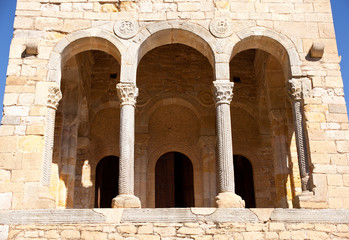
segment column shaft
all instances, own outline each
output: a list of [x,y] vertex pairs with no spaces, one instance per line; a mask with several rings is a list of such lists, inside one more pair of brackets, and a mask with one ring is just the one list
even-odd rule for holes
[[221,208],[244,207],[244,202],[241,197],[235,194],[234,179],[233,158],[232,135],[231,127],[230,108],[230,103],[232,99],[233,95],[233,89],[234,83],[227,81],[218,82],[216,81],[213,86],[213,90],[216,102],[216,112],[217,144],[218,177],[219,184],[218,189],[219,189],[219,193],[216,199],[217,206]]
[[45,137],[45,144],[43,164],[42,180],[42,184],[45,186],[49,186],[50,184],[51,169],[53,150],[54,139],[55,119],[56,112],[58,105],[58,104],[62,97],[62,95],[58,87],[49,87],[48,89],[47,106],[46,120]]
[[217,120],[216,119],[217,128],[217,134],[218,134],[217,138],[218,144],[217,149],[218,153],[219,187],[219,192],[235,192],[234,180],[233,159],[232,135],[231,128],[230,108],[229,104],[220,104],[216,106],[216,114]]
[[295,130],[297,150],[298,160],[300,171],[301,183],[303,192],[310,191],[309,168],[307,148],[306,142],[306,138],[304,126],[304,119],[303,119],[301,99],[302,93],[302,85],[300,79],[291,79],[288,83],[289,87],[288,92],[292,103],[292,107],[295,125]]
[[135,110],[134,106],[130,105],[122,105],[120,112],[120,153],[119,176],[119,194],[123,194],[134,195],[134,120]]
[[112,208],[140,208],[141,204],[139,199],[134,195],[134,155],[135,133],[135,109],[136,99],[138,95],[138,90],[134,84],[130,83],[119,83],[117,86],[117,90],[120,101],[120,138],[119,142],[120,146],[119,171],[119,194],[113,199],[112,204]]
[[298,160],[300,171],[301,183],[302,187],[302,191],[309,191],[310,189],[309,174],[309,169],[308,156],[306,143],[305,139],[304,122],[303,118],[301,105],[301,101],[293,101],[292,105],[295,124],[295,130],[296,140],[297,150]]

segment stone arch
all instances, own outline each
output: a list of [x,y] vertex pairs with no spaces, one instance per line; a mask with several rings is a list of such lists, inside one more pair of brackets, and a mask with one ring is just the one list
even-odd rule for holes
[[124,66],[128,68],[128,76],[129,81],[135,81],[138,65],[138,64],[144,55],[151,50],[157,47],[168,44],[174,44],[176,43],[185,45],[195,49],[208,59],[213,69],[215,70],[216,54],[221,53],[223,51],[221,46],[208,30],[197,24],[179,20],[174,20],[172,21],[160,22],[147,25],[143,27],[135,37],[138,41],[133,43],[128,49],[128,53],[125,60],[130,65]]
[[99,102],[99,103],[95,105],[93,104],[91,105],[89,110],[91,122],[92,122],[97,114],[101,111],[108,108],[120,108],[120,104],[119,101],[114,101],[113,100],[103,103]]
[[244,29],[236,33],[231,37],[230,36],[231,41],[226,43],[228,44],[227,48],[231,49],[231,53],[230,60],[239,53],[245,50],[254,48],[259,49],[271,54],[278,59],[287,78],[297,77],[302,76],[301,64],[302,64],[294,43],[286,36],[273,30],[263,27],[253,27]]
[[173,143],[169,144],[165,144],[160,146],[149,155],[149,160],[147,170],[148,173],[147,178],[147,203],[149,203],[147,207],[155,207],[155,170],[156,164],[159,158],[163,155],[168,152],[179,152],[187,156],[191,160],[193,165],[194,185],[194,193],[195,207],[199,207],[203,205],[202,172],[202,167],[199,158],[198,154],[189,147],[183,144]]
[[144,110],[144,114],[143,112],[142,117],[143,122],[141,124],[145,126],[149,126],[149,121],[154,112],[155,112],[162,106],[172,105],[173,104],[185,107],[192,111],[198,119],[199,119],[201,115],[199,109],[199,104],[198,104],[193,101],[191,101],[182,97],[178,97],[170,96],[169,97],[160,99],[159,100],[155,100],[153,104],[149,104]]
[[125,54],[125,47],[118,38],[114,35],[106,31],[99,29],[87,29],[71,33],[58,42],[51,53],[48,65],[48,69],[47,82],[55,82],[59,88],[61,85],[61,73],[62,63],[63,63],[73,56],[81,52],[89,50],[99,50],[104,51],[113,56],[122,66],[122,58]]
[[182,21],[174,20],[176,21],[171,21],[156,23],[145,26],[144,30],[140,32],[138,39],[140,39],[140,44],[139,49],[137,52],[137,63],[139,63],[142,57],[148,52],[156,47],[168,44],[177,43],[183,44],[191,47],[195,49],[208,58],[208,59],[212,66],[214,66],[214,54],[222,51],[221,47],[216,39],[212,36],[210,32],[200,25],[191,23],[186,21]]

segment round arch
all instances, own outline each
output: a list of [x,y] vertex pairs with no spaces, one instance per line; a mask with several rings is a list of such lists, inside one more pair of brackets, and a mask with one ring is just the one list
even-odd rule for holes
[[176,20],[171,21],[161,22],[152,24],[145,26],[144,31],[140,31],[140,32],[136,37],[140,42],[139,49],[129,56],[136,56],[137,64],[139,63],[141,59],[146,53],[155,48],[163,45],[177,43],[183,44],[191,47],[195,49],[208,58],[208,59],[211,64],[214,68],[214,54],[222,52],[221,46],[208,30],[198,24],[194,24],[186,21]]
[[301,62],[295,46],[293,42],[289,38],[284,35],[273,30],[262,27],[254,27],[250,28],[244,29],[236,33],[230,38],[232,41],[226,43],[230,45],[227,49],[231,49],[230,60],[239,53],[245,50],[250,49],[259,49],[271,54],[279,61],[282,66],[282,68],[288,78],[299,76],[302,76],[301,66]]
[[171,152],[178,152],[183,154],[188,157],[191,161],[193,165],[194,185],[194,195],[195,207],[199,207],[203,206],[203,194],[202,171],[202,167],[197,153],[187,146],[182,144],[174,143],[169,144],[165,144],[160,146],[149,155],[149,159],[147,171],[148,172],[147,181],[147,203],[149,203],[148,207],[155,208],[155,170],[156,164],[159,158],[166,153]]
[[222,48],[215,37],[205,28],[200,25],[180,20],[171,20],[173,21],[159,22],[147,25],[142,28],[134,38],[138,40],[134,42],[128,47],[128,53],[124,60],[128,65],[124,67],[127,68],[127,74],[126,78],[130,81],[135,81],[136,79],[138,64],[144,55],[151,50],[157,47],[168,44],[174,44],[176,43],[185,45],[195,49],[208,59],[214,71],[215,71],[216,54],[222,53]]
[[99,29],[88,29],[75,32],[68,35],[59,41],[54,48],[50,55],[48,66],[47,82],[55,82],[59,88],[61,85],[61,69],[64,63],[73,56],[81,52],[91,50],[98,50],[103,51],[111,55],[122,65],[122,60],[126,50],[124,46],[118,38],[114,35],[106,31]]
[[182,97],[176,97],[170,96],[166,98],[162,98],[158,100],[154,100],[154,103],[146,107],[144,111],[143,117],[143,121],[141,124],[145,126],[149,126],[149,121],[154,112],[159,109],[159,107],[170,105],[174,104],[177,105],[187,108],[193,112],[197,118],[198,119],[200,119],[201,115],[199,110],[200,106],[199,104],[195,104],[194,101],[191,101]]

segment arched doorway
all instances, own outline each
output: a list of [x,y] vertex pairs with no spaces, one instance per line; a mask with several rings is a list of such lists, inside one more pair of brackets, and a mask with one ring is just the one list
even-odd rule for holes
[[100,160],[96,168],[96,173],[95,196],[95,208],[111,208],[112,199],[118,194],[118,186],[119,164],[119,158],[115,156],[108,156]]
[[194,207],[194,195],[193,172],[193,166],[190,159],[182,153],[176,152],[168,152],[160,157],[156,163],[155,172],[155,207],[159,208],[178,207]]
[[246,208],[256,208],[255,195],[253,177],[253,173],[252,166],[248,159],[242,156],[238,155],[234,155],[234,171],[235,187],[235,191],[237,195],[241,196],[245,203]]

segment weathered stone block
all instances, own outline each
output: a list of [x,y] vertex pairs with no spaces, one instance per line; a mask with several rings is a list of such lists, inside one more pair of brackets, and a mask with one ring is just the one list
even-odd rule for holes
[[[0,207],[1,211],[3,209],[11,209],[12,196],[12,192],[7,192],[9,193],[0,193]],[[0,231],[0,237],[1,235],[1,229]]]

